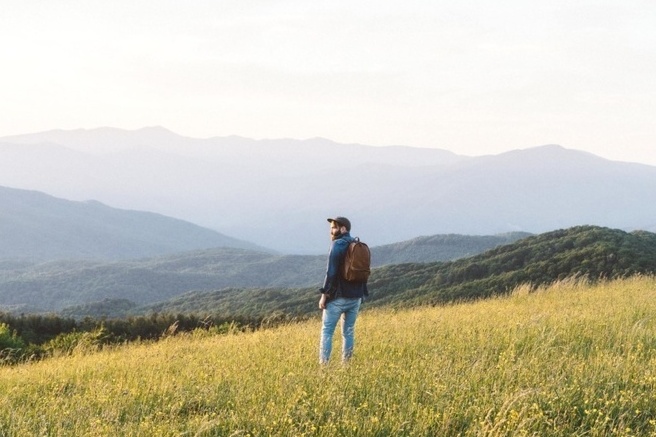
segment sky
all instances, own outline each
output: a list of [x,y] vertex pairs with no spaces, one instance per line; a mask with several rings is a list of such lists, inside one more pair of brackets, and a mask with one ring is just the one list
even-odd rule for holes
[[656,2],[652,0],[405,0],[401,1],[289,0],[3,0],[0,21],[0,137],[56,129],[89,129],[108,126],[130,130],[159,125],[185,136],[197,138],[236,135],[255,139],[324,137],[339,142],[377,146],[400,145],[446,149],[462,155],[477,156],[550,144],[587,151],[609,159],[656,165]]

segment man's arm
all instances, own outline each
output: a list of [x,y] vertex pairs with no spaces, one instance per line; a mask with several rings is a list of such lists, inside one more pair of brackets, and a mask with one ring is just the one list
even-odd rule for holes
[[339,238],[338,240],[333,241],[328,257],[328,262],[325,280],[323,286],[320,290],[321,294],[319,305],[320,309],[325,309],[326,301],[326,296],[333,287],[337,287],[337,283],[339,276],[339,266],[348,246],[348,242]]

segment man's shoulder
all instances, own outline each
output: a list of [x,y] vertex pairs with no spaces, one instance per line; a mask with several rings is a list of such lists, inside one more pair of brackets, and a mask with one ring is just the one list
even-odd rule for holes
[[351,242],[355,240],[354,238],[349,235],[344,235],[334,241],[337,242],[335,243],[339,242],[339,244],[346,245],[350,244]]
[[343,236],[333,241],[333,247],[344,249],[348,247],[350,243],[354,240],[352,237],[348,236]]

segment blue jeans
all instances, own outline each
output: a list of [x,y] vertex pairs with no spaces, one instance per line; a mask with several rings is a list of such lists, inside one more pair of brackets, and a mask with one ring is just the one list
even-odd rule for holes
[[329,361],[332,349],[332,343],[333,335],[337,324],[343,313],[342,330],[343,343],[342,346],[342,361],[348,361],[353,353],[354,344],[355,324],[361,302],[361,298],[336,298],[328,303],[323,311],[321,336],[320,343],[320,363],[325,364]]

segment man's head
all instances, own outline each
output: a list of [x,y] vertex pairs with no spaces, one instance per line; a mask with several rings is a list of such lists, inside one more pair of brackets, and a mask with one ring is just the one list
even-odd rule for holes
[[347,218],[338,216],[339,217],[329,218],[327,220],[331,225],[330,233],[333,238],[337,238],[344,233],[350,232],[351,228],[351,223]]

